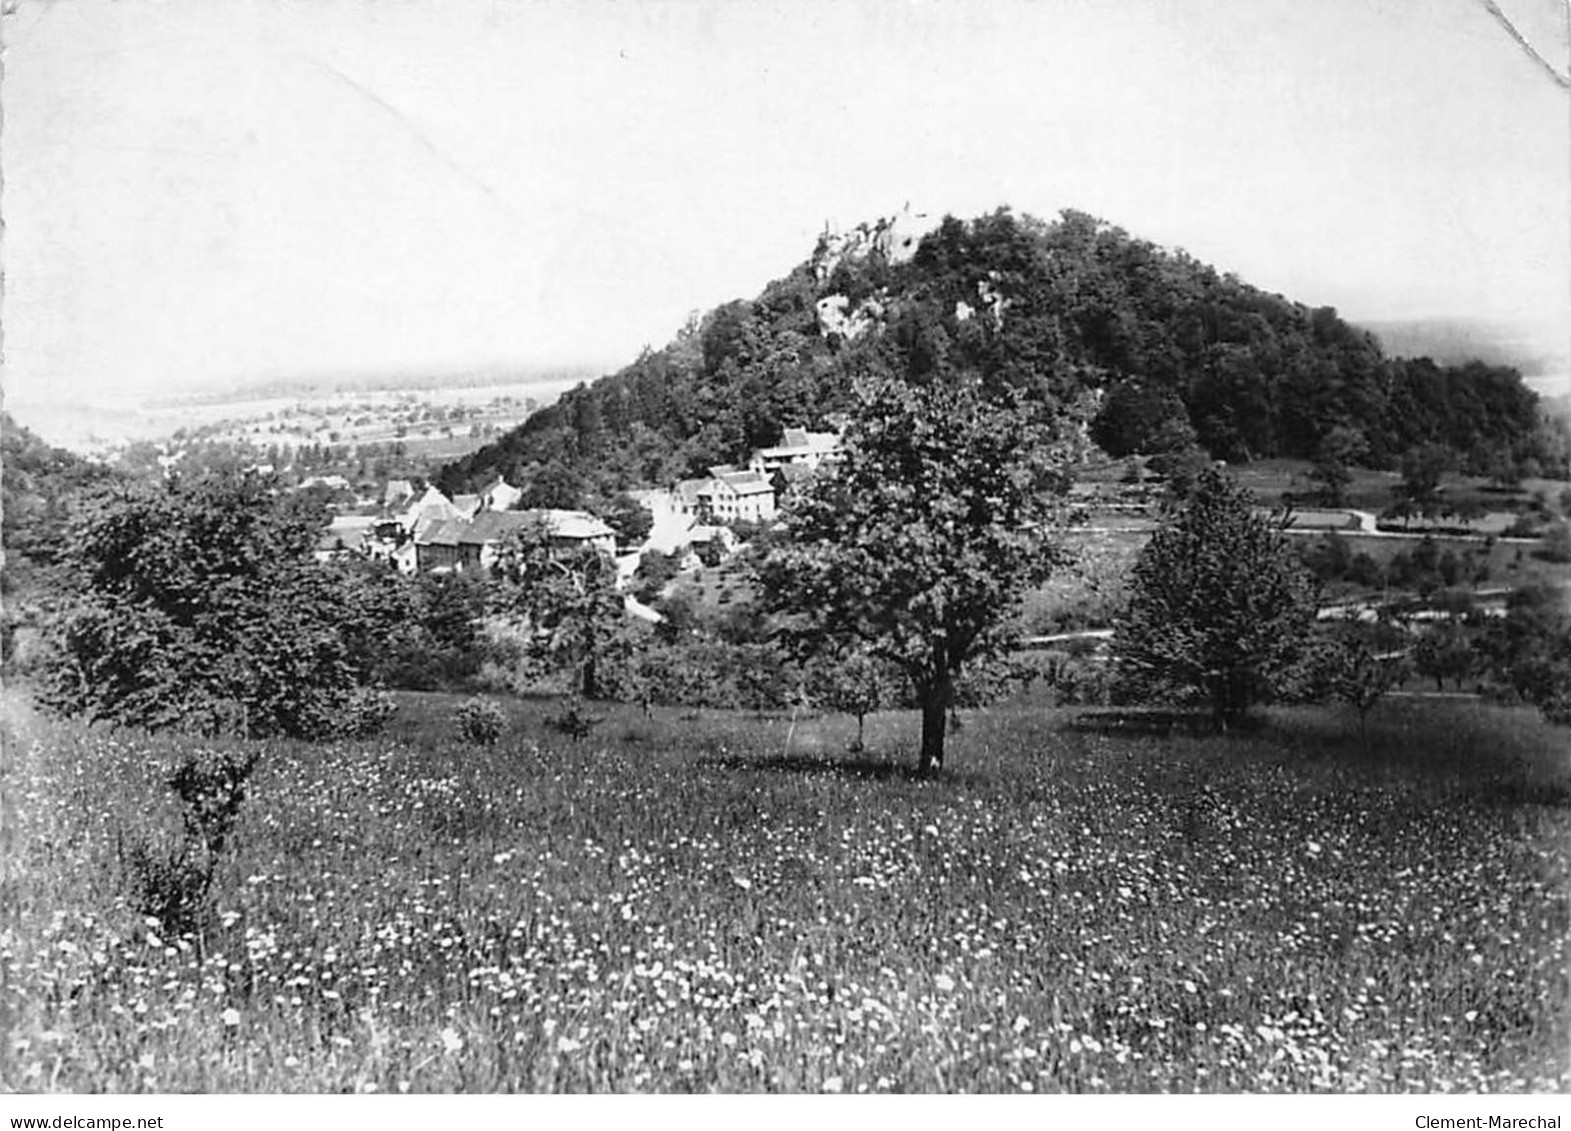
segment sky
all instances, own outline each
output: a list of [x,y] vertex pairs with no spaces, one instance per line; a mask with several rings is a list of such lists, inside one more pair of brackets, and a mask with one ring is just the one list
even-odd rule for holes
[[[845,228],[901,210],[970,217],[1003,205],[1047,219],[1072,206],[1301,302],[1333,305],[1354,321],[1460,316],[1508,322],[1534,349],[1564,355],[1571,337],[1571,93],[1515,42],[1479,0],[972,0],[968,2],[724,0],[310,0],[12,0],[6,20],[0,144],[5,395],[13,405],[181,392],[254,379],[330,374],[508,372],[577,364],[607,372],[668,341],[691,313],[755,293],[807,257],[826,223]],[[1499,8],[1562,76],[1568,61],[1565,0],[1498,0]]]

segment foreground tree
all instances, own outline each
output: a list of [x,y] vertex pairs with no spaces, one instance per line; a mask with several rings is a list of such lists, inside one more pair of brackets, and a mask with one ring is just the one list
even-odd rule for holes
[[376,684],[408,690],[459,689],[475,676],[487,658],[491,647],[481,628],[488,598],[484,580],[465,573],[422,573],[407,577],[380,561],[346,562],[342,568],[351,583],[350,596],[357,606],[354,621],[361,631],[350,642]]
[[1485,679],[1501,690],[1513,692],[1522,700],[1538,706],[1548,720],[1559,725],[1571,725],[1571,614],[1567,610],[1565,589],[1544,585],[1523,586],[1509,597],[1507,617],[1491,623],[1476,641],[1476,665]]
[[617,587],[616,563],[607,555],[588,547],[566,547],[555,544],[550,528],[544,522],[529,525],[516,532],[502,550],[494,572],[500,583],[492,594],[497,610],[528,630],[530,658],[545,666],[575,669],[575,692],[590,700],[601,698],[600,668],[621,645],[625,627],[624,600]]
[[48,698],[58,708],[116,722],[193,731],[318,737],[331,733],[366,673],[350,642],[359,636],[344,574],[311,560],[311,548],[325,516],[272,496],[265,481],[254,475],[207,475],[121,489],[85,515],[73,530],[63,553],[73,591],[59,621]]
[[1013,635],[1011,621],[1023,592],[1045,580],[1062,558],[1052,539],[1062,519],[1068,449],[1047,420],[1010,389],[986,389],[981,378],[936,365],[913,379],[880,378],[862,387],[860,411],[847,433],[844,457],[831,473],[816,478],[787,515],[787,536],[757,567],[765,608],[785,617],[785,634],[811,653],[859,649],[903,672],[923,713],[919,771],[931,773],[943,766],[946,719],[965,666],[1006,649]]
[[1436,692],[1444,691],[1444,680],[1451,679],[1456,690],[1460,691],[1464,682],[1474,671],[1476,659],[1468,631],[1459,623],[1452,622],[1437,626],[1419,636],[1413,650],[1413,664],[1418,674],[1434,680]]
[[861,651],[855,651],[841,659],[827,660],[813,666],[809,671],[808,694],[813,702],[826,709],[850,715],[855,718],[857,725],[856,737],[850,748],[852,752],[859,753],[865,749],[865,720],[868,715],[889,705],[894,701],[895,690],[887,664]]
[[1348,630],[1330,637],[1320,658],[1324,668],[1325,692],[1331,697],[1353,708],[1357,715],[1361,745],[1368,751],[1368,717],[1374,706],[1390,692],[1401,684],[1408,674],[1408,664],[1402,652],[1379,651],[1370,640],[1356,630]]
[[1190,497],[1174,505],[1133,566],[1130,605],[1115,627],[1114,649],[1124,681],[1138,693],[1195,697],[1209,705],[1218,729],[1225,729],[1252,705],[1273,696],[1293,672],[1316,616],[1316,586],[1282,531],[1281,520],[1257,512],[1250,493],[1214,467],[1202,473]]
[[602,518],[615,532],[618,545],[625,547],[636,547],[645,541],[653,527],[653,516],[651,511],[625,492],[619,492],[610,499],[602,509]]

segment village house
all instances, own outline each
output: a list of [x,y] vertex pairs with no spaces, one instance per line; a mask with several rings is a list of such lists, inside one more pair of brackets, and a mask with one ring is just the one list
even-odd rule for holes
[[668,489],[649,489],[632,492],[633,497],[650,512],[654,523],[644,548],[674,554],[703,539],[696,533],[702,526],[737,522],[770,523],[777,518],[781,506],[823,465],[838,457],[840,447],[839,433],[812,431],[788,428],[779,446],[754,450],[746,468],[729,465],[710,466],[708,477],[681,479]]
[[481,511],[471,519],[459,518],[436,523],[415,539],[416,569],[421,572],[489,572],[499,561],[503,546],[516,532],[536,523],[544,523],[553,546],[564,548],[590,547],[606,554],[614,554],[615,535],[611,528],[593,515],[577,510],[529,510],[525,511]]
[[479,492],[480,505],[478,509],[488,511],[508,511],[517,505],[523,494],[522,490],[509,484],[502,477],[497,477],[485,485]]
[[767,476],[759,472],[717,467],[711,469],[711,476],[697,492],[701,517],[720,523],[742,521],[756,523],[771,522],[776,516],[776,490]]
[[375,518],[370,516],[340,515],[333,517],[330,523],[319,535],[313,551],[314,560],[325,562],[366,553],[369,539],[374,536]]
[[300,481],[299,488],[303,490],[318,488],[336,492],[350,490],[351,485],[344,476],[333,474],[328,475],[316,475],[305,478]]
[[641,549],[666,554],[675,553],[689,545],[691,531],[696,521],[696,492],[689,503],[683,500],[675,489],[657,489],[638,489],[628,493],[633,499],[651,513],[652,525]]
[[[390,561],[403,573],[459,566],[463,552],[457,538],[464,525],[494,510],[487,502],[516,502],[522,493],[499,478],[478,494],[461,494],[450,499],[434,486],[428,486],[417,499],[409,480],[390,480],[384,494],[384,509],[392,512],[371,521],[360,541],[359,551],[374,560]],[[470,550],[469,559],[477,557],[477,551]]]
[[415,493],[412,483],[406,479],[390,479],[386,485],[383,497],[382,504],[385,509],[391,510],[402,505],[407,501],[413,498]]
[[678,514],[691,517],[695,522],[701,514],[701,496],[709,482],[709,478],[691,478],[678,481],[672,489],[673,504]]
[[439,524],[464,517],[447,497],[434,486],[428,486],[424,494],[393,519],[405,536],[418,542],[432,529]]
[[756,449],[749,460],[749,470],[766,477],[783,466],[793,465],[815,470],[822,464],[837,457],[841,446],[840,434],[832,432],[817,432],[796,428],[787,428],[784,433],[781,443],[772,447]]
[[782,507],[794,496],[802,490],[805,485],[815,475],[815,469],[804,463],[786,463],[775,469],[769,477],[771,485],[775,492],[777,509]]

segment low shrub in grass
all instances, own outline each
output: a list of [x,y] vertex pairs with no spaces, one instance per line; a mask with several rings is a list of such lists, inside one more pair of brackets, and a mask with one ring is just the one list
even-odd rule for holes
[[1548,698],[1539,704],[1545,719],[1549,722],[1559,726],[1571,726],[1571,691],[1563,691]]
[[1117,687],[1116,673],[1110,665],[1084,655],[1077,655],[1067,649],[1062,651],[1056,650],[1047,653],[1043,669],[1043,679],[1054,690],[1056,702],[1065,705],[1107,705],[1115,702]]
[[200,750],[183,758],[163,782],[180,804],[182,826],[179,833],[135,831],[129,839],[118,837],[117,845],[131,904],[142,915],[156,920],[171,936],[196,933],[203,925],[209,895],[217,869],[226,852],[246,796],[248,782],[256,766],[259,752],[254,748],[246,752]]
[[505,728],[506,722],[504,713],[495,703],[482,699],[476,698],[467,701],[459,707],[454,716],[456,726],[461,737],[469,744],[479,746],[492,746],[499,740]]
[[546,728],[577,742],[581,741],[590,734],[602,719],[590,715],[584,711],[582,700],[575,696],[569,698],[559,711],[546,717],[544,724]]
[[347,738],[369,738],[381,733],[397,711],[397,702],[390,694],[379,689],[365,688],[353,694],[340,712],[338,732]]

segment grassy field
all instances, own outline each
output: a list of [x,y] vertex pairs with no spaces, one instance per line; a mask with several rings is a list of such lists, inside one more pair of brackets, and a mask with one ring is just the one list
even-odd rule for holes
[[[1463,565],[1459,586],[1466,588],[1518,588],[1533,585],[1565,586],[1571,582],[1571,565],[1547,561],[1535,554],[1535,546],[1495,541],[1490,543],[1438,536],[1432,538],[1437,554],[1453,553]],[[1384,569],[1399,554],[1414,555],[1420,545],[1420,539],[1394,538],[1338,532],[1336,536],[1344,540],[1349,555],[1366,554]],[[1327,585],[1328,598],[1343,598],[1348,592],[1375,593],[1347,582]],[[1482,578],[1475,581],[1467,566],[1469,562],[1482,572]],[[1312,539],[1317,535],[1306,534],[1297,537]]]
[[1341,1090],[1559,1090],[1567,1085],[1570,782],[1563,739],[1528,713],[1464,702],[1393,702],[1376,710],[1366,751],[1349,720],[1317,710],[1278,712],[1259,730],[1225,736],[1161,733],[1150,718],[1047,710],[1029,698],[965,717],[943,780],[910,778],[915,719],[891,715],[870,720],[870,757],[847,759],[850,720],[721,714],[644,716],[611,706],[590,739],[575,745],[541,729],[552,703],[505,699],[511,728],[493,749],[463,746],[452,734],[452,697],[408,696],[382,739],[322,746],[267,743],[201,940],[167,938],[126,906],[125,845],[172,834],[178,818],[160,778],[190,743],[44,721],[8,692],[4,965],[1,1088],[23,1090]]
[[[1493,485],[1487,479],[1451,472],[1441,477],[1446,500],[1483,513],[1521,512],[1530,508],[1537,497],[1553,512],[1566,515],[1564,496],[1568,486],[1564,481],[1537,478],[1527,479],[1511,490]],[[1286,493],[1301,499],[1313,498],[1319,487],[1310,476],[1312,464],[1305,460],[1275,459],[1231,466],[1232,475],[1268,504],[1277,504]],[[1347,492],[1347,506],[1380,514],[1392,506],[1395,498],[1394,490],[1403,482],[1399,472],[1354,468]],[[1480,533],[1500,533],[1486,523],[1480,525]]]

